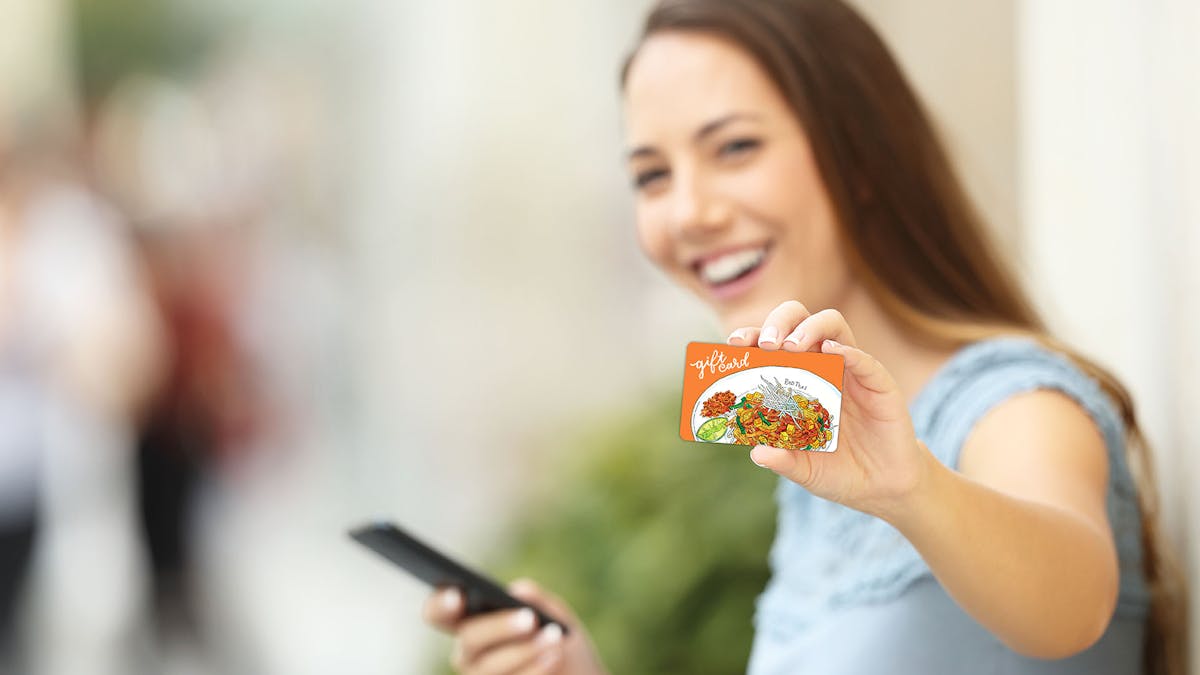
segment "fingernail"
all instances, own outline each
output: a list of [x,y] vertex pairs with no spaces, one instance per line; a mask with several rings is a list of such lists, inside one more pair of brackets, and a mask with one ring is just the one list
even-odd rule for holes
[[759,463],[754,459],[753,454],[753,450],[752,448],[750,455],[752,462],[759,466],[763,468],[767,468],[766,465]]
[[458,589],[449,589],[443,592],[441,600],[443,607],[448,610],[457,610],[460,605],[460,595]]
[[824,342],[827,347],[832,348],[836,348],[841,346],[839,343],[831,339],[826,339]]
[[731,342],[734,340],[740,340],[745,339],[745,329],[737,329],[731,333],[726,342]]
[[778,331],[774,326],[770,326],[762,330],[760,337],[760,343],[775,344],[778,339]]
[[804,336],[804,332],[802,331],[795,332],[785,340],[785,343],[789,342],[795,344],[793,345],[799,346],[800,342]]
[[513,627],[517,630],[523,632],[533,629],[536,622],[536,617],[533,611],[528,608],[522,608],[514,615],[513,622]]
[[538,633],[537,642],[541,645],[550,645],[561,641],[563,635],[561,626],[555,623],[549,623]]

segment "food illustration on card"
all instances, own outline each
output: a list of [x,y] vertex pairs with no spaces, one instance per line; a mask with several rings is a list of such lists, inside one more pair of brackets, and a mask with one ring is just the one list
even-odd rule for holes
[[775,381],[769,383],[764,376],[757,391],[747,392],[739,397],[731,391],[722,391],[714,394],[702,404],[701,416],[707,417],[696,430],[696,438],[706,442],[717,442],[730,435],[735,443],[743,445],[767,445],[784,449],[825,450],[833,438],[832,417],[816,398],[809,398],[798,390]]

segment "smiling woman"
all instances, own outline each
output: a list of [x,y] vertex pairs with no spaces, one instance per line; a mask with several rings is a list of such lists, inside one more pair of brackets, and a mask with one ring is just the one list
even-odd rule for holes
[[[921,105],[883,43],[861,18],[840,2],[727,2],[667,0],[652,11],[642,43],[622,71],[641,245],[665,273],[709,302],[732,334],[732,342],[789,348],[848,352],[820,341],[828,336],[869,350],[852,357],[883,391],[894,388],[909,404],[918,437],[969,486],[1003,494],[988,516],[975,523],[992,540],[1006,537],[1001,513],[1020,514],[1022,498],[1066,507],[1108,533],[1103,542],[1076,540],[1094,552],[1076,559],[1075,577],[1095,570],[1097,586],[1078,588],[1083,613],[1063,619],[1035,602],[1013,604],[977,591],[981,585],[1002,589],[945,531],[926,539],[929,531],[855,498],[835,477],[854,464],[859,475],[883,460],[882,441],[867,422],[854,434],[854,409],[895,416],[881,396],[848,396],[847,441],[873,435],[876,445],[857,458],[798,458],[759,447],[753,457],[794,482],[781,484],[781,528],[772,559],[775,576],[760,600],[752,672],[797,672],[800,652],[807,672],[948,672],[981,665],[966,638],[936,659],[876,663],[811,653],[837,636],[855,655],[874,640],[838,620],[838,607],[873,596],[852,590],[858,582],[874,584],[874,598],[905,598],[900,586],[932,571],[964,612],[954,620],[983,627],[1013,651],[999,657],[1016,673],[1044,668],[1022,656],[1059,659],[1056,672],[1134,672],[1139,664],[1112,659],[1113,645],[1137,644],[1145,626],[1144,658],[1151,672],[1181,672],[1182,590],[1157,535],[1157,499],[1150,459],[1126,391],[1109,373],[1049,336],[967,199]],[[869,538],[896,526],[914,548],[890,561],[864,558],[862,570],[840,560],[841,580],[806,581],[791,574],[834,522],[843,537]],[[984,431],[1023,405],[1058,411],[1024,433],[1053,438],[1070,428],[1092,428],[1091,439],[1076,438],[1077,453],[1031,443],[1031,455],[1013,452]],[[1025,549],[1026,571],[1013,582],[1023,588],[1067,588],[1042,570],[1065,563],[1050,550],[1042,564]],[[746,271],[751,262],[729,252],[767,247],[774,251],[725,294],[719,283]],[[1072,527],[1045,512],[1012,519],[1065,538]],[[819,503],[802,508],[795,486],[858,509],[860,518]],[[929,411],[934,392],[954,381],[987,393],[979,398],[960,390]],[[1039,359],[1058,353],[1073,367],[1040,375]],[[1074,407],[1060,408],[1052,392],[1015,396],[1032,388],[1072,392]],[[1113,547],[1120,551],[1120,592],[1110,570]],[[912,594],[899,606],[920,617],[923,603]],[[976,365],[971,357],[995,351],[1009,357]],[[949,626],[917,622],[931,640]],[[969,430],[982,420],[976,434],[943,435],[949,425]],[[827,623],[823,630],[783,630],[797,623]],[[994,655],[984,632],[976,636],[978,648]],[[828,310],[812,315],[793,298]],[[1035,351],[1004,336],[1028,337]],[[833,598],[815,588],[839,587]],[[979,491],[971,503],[996,496]]]
[[[760,445],[750,453],[754,462],[778,474],[778,530],[770,558],[772,577],[757,604],[750,673],[1136,673],[1182,673],[1183,591],[1158,538],[1157,503],[1152,464],[1127,392],[1107,371],[1051,337],[964,193],[925,111],[882,40],[860,16],[840,0],[663,0],[655,6],[621,74],[638,243],[663,274],[704,301],[730,334],[730,344],[842,355],[846,376],[836,452],[792,451]],[[459,661],[465,672],[524,672],[539,654],[556,654],[550,672],[600,672],[582,626],[563,647],[541,650],[532,636],[504,630],[499,618],[458,621],[431,601],[427,616],[457,636],[467,655]],[[566,614],[560,600],[550,598],[545,607]]]

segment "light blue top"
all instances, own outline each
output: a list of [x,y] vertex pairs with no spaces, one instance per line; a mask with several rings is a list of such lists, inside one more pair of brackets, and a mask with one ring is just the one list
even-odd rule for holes
[[749,675],[808,673],[823,675],[941,674],[1087,673],[1093,675],[1140,673],[1141,644],[1149,596],[1141,569],[1140,522],[1135,487],[1124,453],[1123,424],[1117,410],[1096,381],[1061,356],[1026,338],[1005,336],[965,345],[940,367],[911,404],[910,411],[917,435],[945,465],[956,468],[960,449],[972,426],[991,408],[1014,394],[1036,389],[1057,389],[1083,405],[1105,435],[1110,468],[1106,507],[1120,558],[1120,592],[1114,617],[1102,639],[1074,657],[1053,661],[1026,658],[1007,648],[952,601],[910,543],[885,521],[815,496],[793,482],[781,478],[775,495],[779,506],[776,536],[770,554],[772,577],[756,603],[754,642],[748,668]]

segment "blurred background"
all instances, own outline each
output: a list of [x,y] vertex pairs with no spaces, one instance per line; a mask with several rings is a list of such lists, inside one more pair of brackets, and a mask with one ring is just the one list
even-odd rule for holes
[[[450,642],[419,622],[425,589],[349,543],[345,529],[373,517],[395,518],[440,547],[505,579],[530,574],[577,606],[614,672],[737,672],[749,653],[751,602],[766,580],[766,552],[774,529],[773,481],[738,452],[680,442],[673,432],[684,343],[724,338],[703,307],[653,271],[637,249],[622,144],[617,70],[650,3],[646,0],[393,2],[301,0],[0,0],[0,671],[39,673],[428,673],[444,668]],[[1072,3],[857,0],[892,45],[938,119],[970,188],[1061,336],[1116,370],[1133,391],[1158,458],[1168,535],[1195,580],[1200,569],[1200,501],[1187,489],[1200,479],[1200,422],[1192,409],[1200,392],[1200,66],[1200,5],[1190,1]]]

